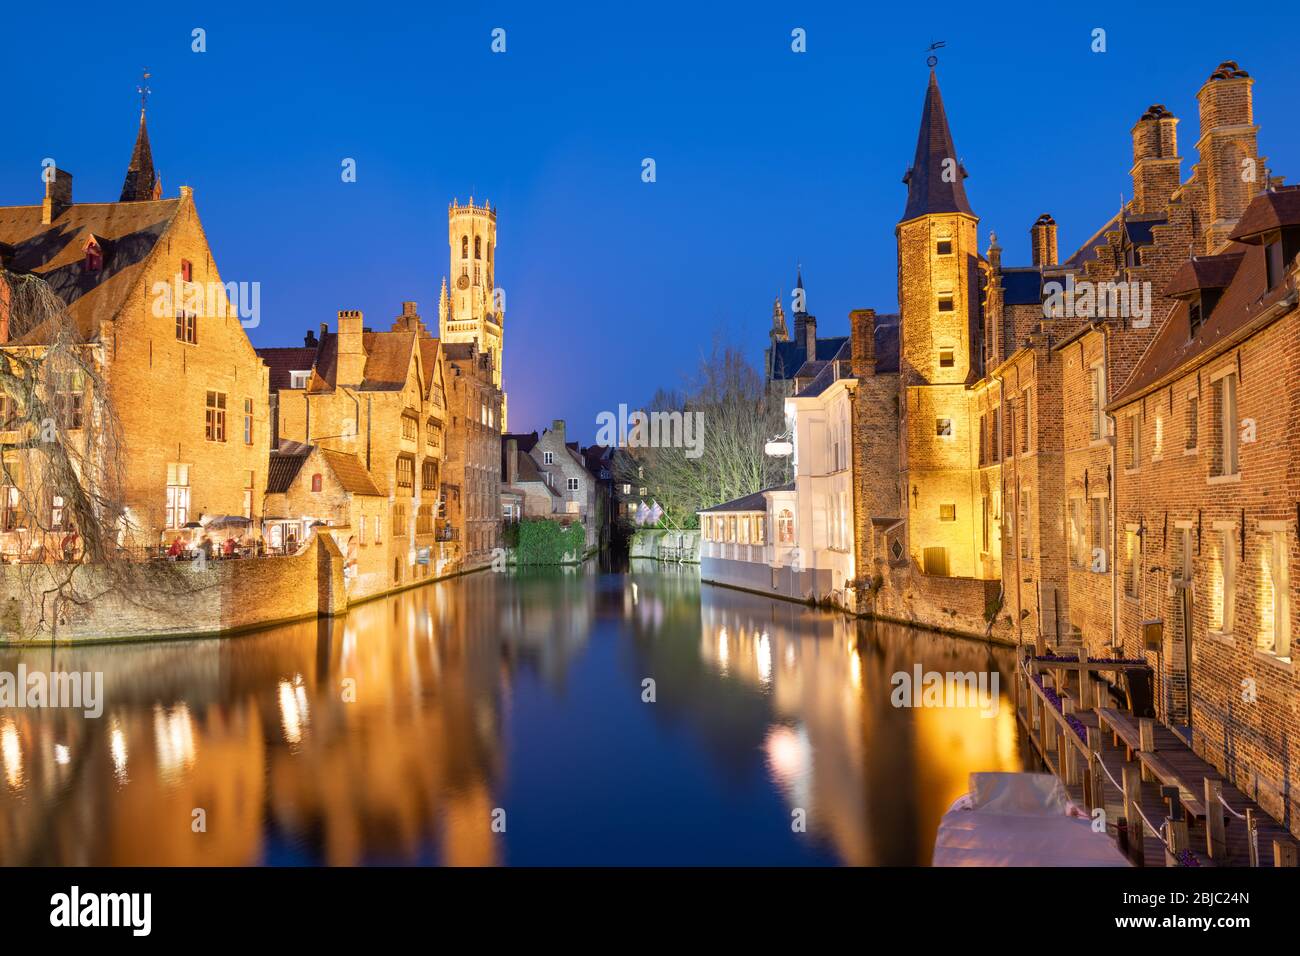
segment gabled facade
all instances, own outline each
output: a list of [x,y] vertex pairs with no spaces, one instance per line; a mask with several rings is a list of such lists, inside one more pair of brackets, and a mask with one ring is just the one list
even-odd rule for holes
[[339,311],[337,331],[322,325],[306,370],[307,349],[270,349],[263,351],[271,370],[278,446],[291,442],[355,456],[389,504],[385,518],[386,590],[417,582],[454,566],[459,556],[438,534],[437,521],[446,446],[447,410],[440,343],[425,331],[413,302],[407,302],[389,331],[377,332],[365,328],[360,311]]
[[[234,302],[218,269],[189,187],[181,187],[178,198],[162,199],[142,112],[137,139],[119,202],[75,203],[70,173],[51,169],[42,204],[0,207],[0,257],[6,270],[40,276],[66,305],[80,339],[93,355],[121,425],[125,512],[120,540],[124,546],[155,547],[184,532],[183,525],[213,515],[243,515],[257,534],[270,444],[267,370],[246,336],[241,314],[245,301]],[[47,329],[35,327],[19,338],[23,317],[7,314],[0,294],[0,345],[7,349],[42,349]],[[3,546],[15,556],[30,546],[31,539],[15,531]],[[45,523],[50,516],[17,516],[10,527]],[[85,392],[68,397],[85,408]]]

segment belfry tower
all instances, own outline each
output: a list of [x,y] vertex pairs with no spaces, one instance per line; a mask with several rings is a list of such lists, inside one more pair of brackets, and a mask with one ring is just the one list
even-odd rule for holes
[[[498,293],[494,282],[497,212],[488,202],[478,206],[471,197],[467,205],[462,206],[455,200],[449,205],[448,226],[450,257],[450,284],[444,276],[439,305],[439,329],[442,343],[474,343],[478,350],[491,356],[494,386],[502,388],[504,296]],[[502,402],[502,428],[506,420],[506,406],[504,392]]]

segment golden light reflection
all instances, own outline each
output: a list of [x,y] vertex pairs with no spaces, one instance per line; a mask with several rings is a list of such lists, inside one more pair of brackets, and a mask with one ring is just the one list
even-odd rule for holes
[[768,633],[764,630],[755,643],[755,651],[760,681],[765,686],[771,684],[772,672],[772,653],[770,639]]
[[292,680],[281,680],[278,687],[279,708],[284,736],[288,743],[297,744],[302,741],[304,729],[310,721],[309,707],[302,675],[297,673]]
[[718,663],[721,671],[724,675],[728,673],[729,651],[729,644],[727,631],[725,627],[719,631]]
[[126,737],[118,718],[114,717],[110,726],[109,745],[110,753],[114,767],[114,774],[120,782],[125,780],[128,760],[128,754]]
[[11,719],[6,718],[0,728],[0,759],[3,763],[6,782],[11,788],[20,789],[23,784],[23,762],[21,745],[17,728]]
[[155,705],[153,717],[155,743],[160,774],[164,780],[173,781],[194,765],[196,748],[194,728],[188,705],[183,702],[170,709],[164,709],[160,703]]

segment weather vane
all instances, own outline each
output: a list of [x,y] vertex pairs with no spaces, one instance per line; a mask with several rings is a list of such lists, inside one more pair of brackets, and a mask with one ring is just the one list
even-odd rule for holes
[[142,111],[146,108],[148,95],[151,93],[151,89],[147,86],[147,82],[151,75],[146,68],[142,71],[142,80],[141,85],[137,87],[137,91],[141,94]]
[[946,41],[933,41],[928,48],[929,54],[926,61],[928,66],[932,68],[936,66],[939,58],[934,54],[934,51],[946,47]]

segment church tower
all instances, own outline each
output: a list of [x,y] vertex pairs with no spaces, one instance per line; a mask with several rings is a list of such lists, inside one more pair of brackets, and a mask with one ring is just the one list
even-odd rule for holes
[[976,575],[972,442],[968,385],[981,377],[979,262],[976,218],[967,199],[962,181],[967,177],[956,152],[935,73],[931,70],[922,112],[914,160],[904,179],[908,189],[907,203],[896,233],[899,260],[900,350],[900,460],[910,553],[928,574],[967,577]]
[[[504,298],[497,295],[494,282],[497,212],[488,202],[478,206],[471,197],[467,205],[462,206],[456,201],[449,205],[448,224],[450,259],[450,283],[444,278],[439,307],[440,336],[443,343],[475,343],[478,350],[491,356],[493,383],[500,390],[502,385]],[[503,430],[505,419],[505,398],[503,393],[502,404]]]

